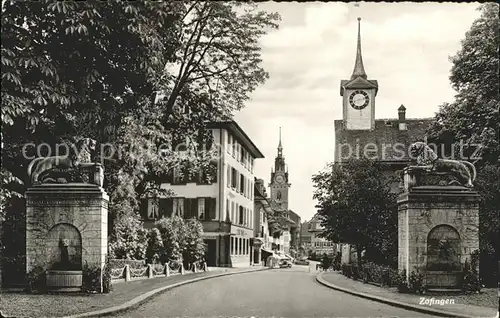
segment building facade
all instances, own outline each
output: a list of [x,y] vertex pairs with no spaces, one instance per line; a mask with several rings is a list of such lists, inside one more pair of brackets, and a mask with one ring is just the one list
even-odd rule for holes
[[158,208],[152,200],[148,200],[142,214],[143,221],[146,227],[151,227],[157,219],[174,215],[182,216],[187,219],[196,218],[200,220],[203,225],[203,236],[206,247],[206,259],[209,266],[246,266],[250,265],[251,245],[251,240],[254,236],[254,159],[265,157],[235,121],[209,124],[209,128],[213,135],[214,143],[220,145],[218,157],[211,163],[216,170],[216,177],[209,183],[202,181],[202,172],[195,178],[181,178],[179,173],[175,168],[162,185],[163,188],[172,190],[176,196],[169,198],[160,198]]
[[[334,121],[335,131],[335,147],[334,160],[338,165],[350,159],[358,159],[365,158],[379,162],[386,176],[394,176],[410,163],[409,147],[414,141],[427,141],[426,132],[432,123],[432,118],[420,118],[412,119],[406,118],[406,106],[400,105],[397,109],[398,117],[389,119],[375,119],[375,100],[380,88],[377,80],[368,79],[363,62],[361,48],[360,17],[358,19],[357,48],[354,69],[350,80],[341,80],[340,87],[340,94],[342,98],[342,109],[343,119]],[[343,250],[343,262],[351,262],[353,253],[347,245]],[[402,187],[402,180],[391,183],[391,191],[398,194]]]
[[318,213],[308,222],[308,231],[310,234],[310,249],[312,253],[319,257],[324,254],[331,256],[335,255],[340,249],[340,245],[332,242],[320,236],[320,234],[324,231],[324,227],[321,224],[321,219]]
[[272,212],[267,196],[266,190],[262,179],[255,179],[254,188],[254,232],[253,247],[252,264],[265,264],[266,259],[273,254],[272,247],[274,240],[270,234],[269,229],[268,219],[267,215]]

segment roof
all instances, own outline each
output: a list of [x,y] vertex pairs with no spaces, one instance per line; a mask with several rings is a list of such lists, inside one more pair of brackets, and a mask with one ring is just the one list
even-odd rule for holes
[[264,158],[264,155],[262,153],[238,124],[234,121],[223,121],[221,122],[213,122],[208,124],[206,128],[220,128],[225,129],[231,132],[236,139],[245,147],[254,158]]
[[409,161],[408,148],[411,143],[423,140],[434,118],[416,118],[404,120],[407,126],[407,130],[399,130],[399,119],[375,119],[375,129],[371,130],[345,130],[343,120],[335,120],[335,162],[340,162],[350,157],[358,158],[362,158],[366,152],[367,158],[374,159],[380,162],[395,163],[405,163]]

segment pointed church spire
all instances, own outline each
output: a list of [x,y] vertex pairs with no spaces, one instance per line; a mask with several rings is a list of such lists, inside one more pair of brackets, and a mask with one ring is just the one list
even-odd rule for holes
[[281,127],[279,127],[279,137],[278,152],[278,156],[281,156],[282,155],[283,145],[282,147],[281,136]]
[[357,50],[355,64],[353,73],[351,77],[351,79],[353,79],[357,77],[361,77],[365,79],[367,78],[366,72],[365,72],[362,58],[361,47],[360,23],[361,18],[358,17],[358,31],[357,46]]

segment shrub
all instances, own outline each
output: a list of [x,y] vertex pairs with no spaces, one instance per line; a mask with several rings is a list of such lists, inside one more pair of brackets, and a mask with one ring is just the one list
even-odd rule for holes
[[203,228],[202,223],[195,219],[190,219],[185,221],[184,244],[182,254],[183,258],[188,264],[192,264],[197,261],[201,260],[205,253],[205,246],[202,235],[203,235]]
[[46,292],[47,288],[46,283],[46,278],[45,271],[41,266],[37,266],[30,271],[27,276],[28,286],[28,291],[32,293],[36,293],[34,292],[41,293]]
[[101,293],[101,269],[98,265],[89,266],[86,262],[83,267],[82,276],[82,291],[89,293]]
[[144,260],[140,260],[120,259],[115,259],[111,258],[110,257],[109,262],[111,269],[115,269],[124,268],[126,264],[127,265],[132,269],[144,268],[146,266],[146,262]]
[[481,283],[479,278],[479,274],[477,270],[478,266],[479,254],[478,250],[475,250],[471,255],[471,261],[470,266],[468,260],[465,261],[463,272],[463,278],[461,286],[462,291],[466,293],[470,293],[479,292],[481,289]]
[[146,252],[146,263],[151,264],[155,263],[160,259],[160,255],[162,255],[163,245],[163,243],[160,232],[157,228],[154,228],[149,231],[148,236],[148,240]]
[[140,221],[133,216],[128,216],[120,219],[120,220],[114,227],[114,232],[111,238],[109,246],[110,246],[109,250],[112,257],[120,259],[132,259],[141,260],[145,258],[145,256],[147,245],[147,230],[144,229]]
[[394,275],[393,278],[393,284],[397,286],[398,292],[402,293],[406,293],[409,292],[409,289],[406,274],[407,274],[405,269],[403,269],[398,275]]
[[412,271],[410,274],[408,282],[408,287],[410,292],[415,293],[423,293],[425,288],[424,289],[423,279],[424,279],[423,275],[418,272]]

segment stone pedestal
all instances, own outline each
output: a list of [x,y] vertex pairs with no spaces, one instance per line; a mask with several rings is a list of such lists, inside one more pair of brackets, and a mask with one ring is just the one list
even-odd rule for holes
[[[66,184],[43,184],[29,188],[26,193],[26,272],[30,273],[34,268],[43,269],[47,274],[47,286],[57,288],[58,282],[62,282],[63,287],[81,287],[81,277],[77,273],[83,271],[86,265],[91,269],[98,268],[103,269],[107,252],[108,204],[108,196],[100,186],[92,184],[74,183]],[[102,276],[101,278],[101,291],[102,289]]]
[[479,249],[479,195],[469,188],[458,186],[420,185],[411,174],[411,171],[405,171],[405,191],[398,197],[398,266],[399,270],[406,270],[407,279],[412,271],[418,272],[424,275],[424,283],[429,287],[459,287],[463,266],[467,258],[470,264],[472,251]]

